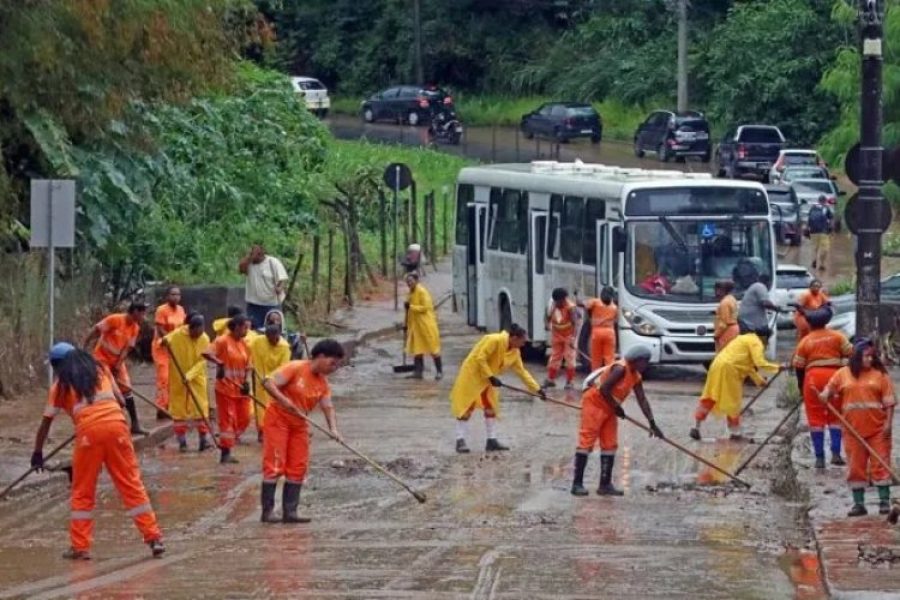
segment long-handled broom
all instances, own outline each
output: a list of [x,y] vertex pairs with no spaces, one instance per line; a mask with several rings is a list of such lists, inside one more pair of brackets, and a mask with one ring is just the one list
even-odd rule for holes
[[409,309],[406,307],[403,331],[404,333],[402,351],[402,365],[393,365],[393,373],[406,373],[414,371],[415,367],[414,365],[408,365],[406,360],[407,356],[405,350],[405,346],[408,333],[408,319]]

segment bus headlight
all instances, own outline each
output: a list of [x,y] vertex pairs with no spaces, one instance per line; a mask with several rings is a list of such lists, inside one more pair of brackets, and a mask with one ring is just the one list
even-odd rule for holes
[[626,321],[637,334],[647,336],[654,336],[659,334],[658,328],[652,323],[639,313],[631,310],[622,310],[622,315]]

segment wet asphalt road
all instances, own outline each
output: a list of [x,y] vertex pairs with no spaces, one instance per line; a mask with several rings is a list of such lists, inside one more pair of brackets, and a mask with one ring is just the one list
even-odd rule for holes
[[[444,307],[441,312],[447,379],[411,383],[392,374],[390,366],[399,362],[399,340],[389,338],[366,347],[333,380],[340,427],[346,439],[427,494],[428,502],[421,506],[405,491],[367,469],[322,434],[313,437],[311,471],[301,500],[302,512],[314,519],[308,526],[261,525],[258,521],[260,450],[255,440],[237,448],[240,464],[222,468],[210,454],[179,454],[173,441],[142,456],[142,470],[170,549],[163,560],[151,560],[105,477],[101,479],[94,561],[73,564],[58,557],[67,544],[67,490],[59,482],[0,505],[0,598],[436,598],[470,599],[593,598],[765,598],[820,597],[814,573],[800,573],[785,546],[806,544],[802,506],[768,493],[773,466],[766,453],[745,475],[755,486],[748,492],[718,486],[684,491],[678,484],[715,480],[713,472],[623,423],[615,481],[627,491],[625,498],[573,498],[568,492],[578,412],[504,392],[500,437],[514,448],[510,453],[485,455],[481,415],[472,420],[471,456],[455,455],[448,394],[457,367],[478,336]],[[723,424],[709,423],[704,443],[688,442],[686,434],[703,377],[701,368],[660,369],[647,385],[658,422],[667,433],[732,470],[749,446],[712,439],[723,432]],[[765,398],[747,427],[766,433],[783,413]],[[599,460],[592,455],[585,482],[595,488]],[[138,372],[137,381],[150,383],[150,371]],[[625,409],[638,416],[637,404],[631,399]],[[534,376],[543,377],[544,369],[531,363]]]

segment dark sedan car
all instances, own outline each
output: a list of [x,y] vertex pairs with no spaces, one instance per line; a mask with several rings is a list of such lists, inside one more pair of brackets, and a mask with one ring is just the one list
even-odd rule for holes
[[661,110],[650,114],[644,122],[640,124],[634,135],[634,154],[642,158],[646,152],[655,152],[659,161],[666,162],[672,158],[698,157],[704,162],[709,162],[711,157],[708,122],[702,113],[691,111],[681,113]]
[[602,122],[600,116],[591,105],[582,103],[562,102],[558,103],[547,103],[541,106],[536,110],[523,116],[521,122],[521,130],[529,140],[536,135],[550,137],[558,142],[563,143],[578,137],[589,137],[592,143],[600,143],[602,136]]
[[367,122],[386,120],[401,123],[405,122],[413,126],[429,122],[433,113],[443,106],[452,107],[452,97],[441,88],[422,88],[418,86],[395,86],[374,94],[362,102],[361,107],[362,118]]

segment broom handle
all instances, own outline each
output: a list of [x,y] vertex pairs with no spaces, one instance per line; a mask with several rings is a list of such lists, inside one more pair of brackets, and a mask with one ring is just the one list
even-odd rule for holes
[[775,375],[768,379],[764,385],[760,388],[749,402],[744,406],[739,415],[739,416],[743,416],[746,411],[753,405],[780,375],[785,369],[780,369]]
[[739,475],[773,438],[789,419],[799,408],[802,404],[802,401],[800,401],[794,405],[769,435],[739,467],[735,472],[735,475]]
[[[661,440],[702,463],[728,477],[736,482],[750,489],[751,485],[699,455],[696,454],[667,437],[662,437]],[[546,401],[573,409],[580,410],[581,406],[558,400],[547,396]],[[503,386],[515,391],[536,397],[541,399],[540,395],[518,387],[503,384]],[[627,415],[624,419],[647,432],[651,432],[649,427]]]
[[207,416],[204,414],[200,404],[188,382],[184,371],[175,357],[173,352],[168,344],[163,344],[173,364],[178,372],[182,382],[188,393],[200,417],[206,425],[209,431],[215,445],[221,449],[221,447],[216,439],[215,431]]

